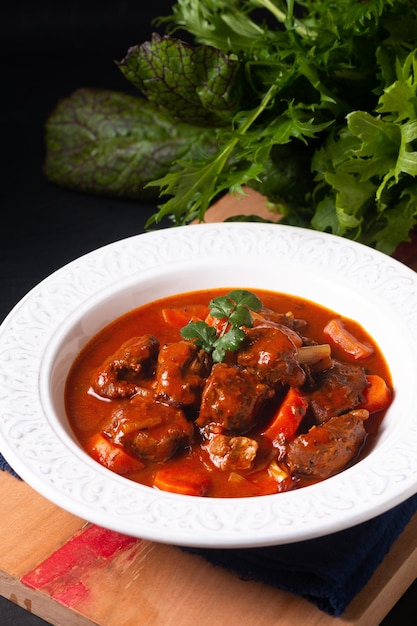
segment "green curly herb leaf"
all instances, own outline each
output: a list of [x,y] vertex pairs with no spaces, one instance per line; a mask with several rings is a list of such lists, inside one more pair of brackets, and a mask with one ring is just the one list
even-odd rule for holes
[[186,339],[191,340],[207,352],[211,352],[217,339],[217,334],[215,328],[210,326],[202,321],[198,321],[194,322],[191,322],[186,326],[181,329],[181,336]]
[[243,341],[245,336],[244,332],[236,326],[232,326],[228,332],[221,336],[214,342],[212,356],[214,362],[223,362],[227,351],[236,351],[239,347]]
[[180,333],[183,338],[193,341],[198,346],[211,354],[214,362],[223,362],[227,351],[236,351],[244,340],[245,335],[242,326],[253,327],[253,319],[250,311],[259,311],[262,307],[262,303],[256,295],[246,290],[234,290],[223,296],[219,296],[209,302],[210,317],[224,320],[223,330],[219,335],[214,327],[203,321],[191,322],[181,329]]

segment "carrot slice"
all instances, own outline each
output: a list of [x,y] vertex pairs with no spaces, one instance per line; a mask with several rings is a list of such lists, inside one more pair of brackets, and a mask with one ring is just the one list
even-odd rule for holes
[[307,398],[302,394],[298,388],[290,387],[283,401],[264,432],[262,434],[272,441],[279,440],[284,438],[288,441],[294,438],[299,426],[307,411],[309,404]]
[[374,351],[373,347],[360,341],[351,333],[346,329],[341,319],[332,319],[327,324],[323,330],[323,334],[347,355],[351,356],[355,359],[358,360],[366,358],[372,355]]
[[185,495],[202,496],[206,493],[209,485],[209,478],[196,472],[191,472],[186,470],[182,471],[167,469],[162,469],[156,472],[153,483],[153,486],[164,491],[172,492]]
[[383,378],[378,375],[373,375],[369,374],[366,377],[368,384],[363,393],[365,400],[358,408],[362,408],[366,409],[371,413],[388,408],[392,398],[392,393],[390,389]]
[[222,318],[213,317],[211,314],[208,314],[204,320],[206,324],[210,326],[215,328],[218,336],[223,334],[229,329],[230,325],[226,317]]
[[209,308],[205,305],[194,305],[175,308],[165,308],[161,311],[165,322],[174,328],[178,328],[179,329],[185,326],[191,321],[202,321],[206,318]]
[[98,433],[91,438],[86,446],[86,450],[92,458],[104,466],[118,474],[124,475],[132,471],[141,469],[145,466],[143,462],[138,459],[131,456],[121,448],[117,447],[109,441],[101,434]]

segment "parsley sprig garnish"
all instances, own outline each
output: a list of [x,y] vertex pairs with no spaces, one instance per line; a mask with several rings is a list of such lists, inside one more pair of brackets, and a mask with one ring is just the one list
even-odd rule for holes
[[214,362],[223,362],[227,351],[237,351],[245,336],[242,327],[252,327],[254,322],[250,311],[259,311],[262,307],[262,303],[256,295],[246,290],[233,290],[225,295],[212,299],[209,304],[209,316],[225,321],[220,332],[213,326],[204,321],[189,322],[180,332],[182,337],[192,341],[211,355]]

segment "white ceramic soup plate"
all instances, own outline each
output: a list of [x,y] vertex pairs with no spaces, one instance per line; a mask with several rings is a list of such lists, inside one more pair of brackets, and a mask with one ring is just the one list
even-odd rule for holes
[[[290,543],[329,534],[356,525],[387,511],[417,493],[417,274],[394,259],[346,239],[309,230],[270,224],[221,223],[184,226],[138,235],[100,248],[74,261],[49,276],[16,305],[0,327],[0,392],[2,404],[0,419],[0,450],[21,478],[55,504],[88,521],[125,534],[178,545],[201,547],[251,547]],[[69,427],[64,407],[64,388],[68,371],[81,348],[104,326],[122,314],[145,303],[171,294],[216,287],[260,288],[293,294],[314,301],[362,324],[379,345],[389,365],[396,394],[379,430],[375,446],[362,461],[323,482],[286,493],[246,498],[206,498],[168,493],[137,484],[106,469],[84,453]]]

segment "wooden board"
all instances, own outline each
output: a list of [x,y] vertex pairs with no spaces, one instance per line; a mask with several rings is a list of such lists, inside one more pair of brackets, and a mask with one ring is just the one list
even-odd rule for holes
[[[259,583],[241,580],[235,575],[208,563],[198,556],[186,553],[176,547],[128,537],[100,528],[70,514],[48,501],[23,482],[4,472],[0,472],[0,498],[4,504],[0,524],[0,594],[56,626],[190,626],[210,626],[214,623],[238,623],[242,626],[319,626],[334,625],[377,626],[417,576],[417,513],[413,518],[363,590],[353,601],[341,618],[332,618],[304,599]],[[271,218],[263,197],[251,191],[245,199],[226,198],[211,208],[206,221],[221,221],[227,216],[238,213],[256,213]]]

